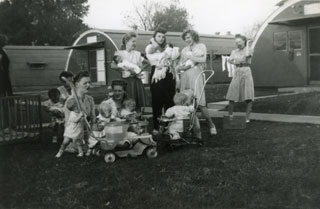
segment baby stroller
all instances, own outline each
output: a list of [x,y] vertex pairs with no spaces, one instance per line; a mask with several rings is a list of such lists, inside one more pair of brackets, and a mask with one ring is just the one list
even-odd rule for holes
[[[144,154],[149,158],[154,158],[158,156],[157,149],[157,145],[150,134],[147,131],[148,122],[144,121],[128,122],[125,121],[121,122],[110,122],[105,125],[104,130],[106,134],[104,138],[97,139],[99,142],[98,146],[99,146],[100,153],[104,158],[105,163],[111,163],[115,161],[116,157],[125,157],[129,156],[134,157]],[[131,131],[134,130],[135,132]]]
[[[160,143],[163,143],[171,148],[177,146],[190,145],[203,146],[203,140],[196,136],[195,135],[194,128],[197,122],[198,124],[199,122],[196,113],[199,105],[196,101],[200,100],[203,95],[204,90],[205,86],[209,80],[214,74],[214,70],[205,70],[197,76],[195,83],[195,90],[191,93],[193,93],[193,99],[192,104],[194,108],[194,110],[190,115],[189,117],[180,119],[174,118],[169,118],[165,116],[160,116],[162,117],[158,118],[160,125],[159,135],[155,137],[155,140]],[[179,120],[183,122],[183,132],[179,133],[180,137],[177,139],[173,139],[173,137],[168,131],[168,125],[170,122],[179,121]],[[195,93],[197,89],[197,82],[199,82],[200,75],[204,77],[204,85],[202,89],[201,88],[201,93],[199,98],[196,97]],[[206,79],[205,77],[205,73],[210,71],[210,75]]]

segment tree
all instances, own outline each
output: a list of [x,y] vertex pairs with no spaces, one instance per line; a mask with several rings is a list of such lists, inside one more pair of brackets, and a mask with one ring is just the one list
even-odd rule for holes
[[179,6],[179,0],[171,0],[168,6],[164,6],[157,3],[146,0],[143,4],[139,6],[134,5],[134,10],[127,14],[126,14],[125,18],[129,27],[134,28],[136,27],[140,29],[148,31],[149,30],[154,30],[160,26],[165,28],[170,31],[180,32],[189,27],[192,27],[188,20],[189,19],[189,15],[188,11],[184,8]]
[[83,23],[82,18],[88,13],[89,6],[86,5],[88,0],[11,0],[4,0],[0,2],[0,33],[6,34],[9,38],[9,44],[22,45],[29,45],[32,43],[40,45],[47,43],[51,45],[71,45],[74,39],[73,34],[88,27]]
[[254,39],[256,35],[263,23],[264,22],[256,22],[250,26],[244,28],[243,30],[243,34],[248,38],[253,40]]

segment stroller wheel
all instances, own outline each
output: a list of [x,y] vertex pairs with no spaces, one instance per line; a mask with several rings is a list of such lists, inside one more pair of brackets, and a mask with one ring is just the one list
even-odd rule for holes
[[154,147],[149,147],[151,148],[147,148],[146,152],[146,156],[150,159],[152,158],[156,158],[158,154],[157,149]]
[[113,163],[115,160],[115,155],[112,153],[107,153],[106,155],[105,153],[104,159],[106,163]]

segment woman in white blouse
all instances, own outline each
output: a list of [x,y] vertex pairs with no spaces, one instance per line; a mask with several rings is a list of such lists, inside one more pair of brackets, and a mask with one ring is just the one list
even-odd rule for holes
[[122,76],[123,80],[127,83],[126,93],[128,98],[133,98],[136,102],[136,107],[139,112],[141,108],[146,106],[146,99],[145,90],[142,82],[139,76],[140,76],[141,70],[138,70],[142,67],[142,63],[144,59],[141,55],[141,53],[135,50],[136,46],[136,33],[130,32],[123,36],[122,43],[123,44],[121,50],[116,52],[115,56],[118,66],[122,68]]

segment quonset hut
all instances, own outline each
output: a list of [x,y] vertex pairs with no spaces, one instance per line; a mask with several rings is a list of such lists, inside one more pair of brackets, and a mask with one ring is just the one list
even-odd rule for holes
[[303,86],[315,84],[320,84],[320,0],[282,0],[276,5],[280,7],[275,12],[270,15],[259,30],[253,43],[254,51],[252,62],[252,70],[255,86],[270,87]]
[[[108,85],[113,79],[121,77],[120,71],[111,65],[112,59],[114,52],[120,48],[123,35],[130,31],[122,30],[90,29],[80,34],[71,47],[67,47],[66,49],[71,49],[68,56],[65,70],[73,72],[76,72],[80,70],[89,70],[91,77],[91,79],[95,84]],[[215,75],[212,81],[219,82],[229,82],[231,78],[228,78],[228,72],[222,72],[221,55],[226,55],[230,54],[231,50],[235,48],[233,37],[232,35],[200,35],[201,42],[205,43],[208,50],[207,63],[209,69],[214,69]],[[152,36],[153,32],[151,31],[134,31],[138,34],[137,43],[137,50],[143,53]],[[178,47],[183,48],[185,44],[181,37],[181,33],[171,32],[166,33],[167,41]]]

